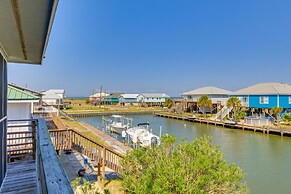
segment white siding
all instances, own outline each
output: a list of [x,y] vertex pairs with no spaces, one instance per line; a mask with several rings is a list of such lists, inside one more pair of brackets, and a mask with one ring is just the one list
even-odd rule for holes
[[[10,120],[31,119],[31,110],[32,112],[31,106],[32,106],[30,102],[22,103],[9,103],[8,101],[7,112],[7,119]],[[23,131],[28,130],[28,127],[20,127],[18,128],[8,128],[8,132],[13,131]],[[25,125],[29,123],[30,122],[13,122],[13,125],[18,125],[23,124]]]

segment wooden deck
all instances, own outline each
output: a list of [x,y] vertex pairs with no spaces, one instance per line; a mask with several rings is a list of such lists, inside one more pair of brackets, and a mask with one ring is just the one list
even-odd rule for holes
[[20,161],[7,164],[7,173],[0,191],[1,194],[20,194],[24,193],[29,194],[33,194],[37,193],[36,169],[36,165],[35,160],[22,160],[24,161]]

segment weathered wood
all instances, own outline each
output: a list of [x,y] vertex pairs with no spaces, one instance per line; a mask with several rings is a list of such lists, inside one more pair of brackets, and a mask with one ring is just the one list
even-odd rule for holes
[[37,163],[37,167],[39,171],[38,175],[38,179],[40,179],[41,185],[39,185],[38,191],[42,190],[42,193],[47,193],[62,194],[73,193],[73,191],[67,176],[61,164],[55,151],[44,119],[38,119],[39,128],[38,131],[38,145],[39,149],[37,149],[37,158],[36,156]]
[[36,193],[36,187],[37,189],[36,180],[36,164],[34,160],[22,160],[24,161],[9,163],[7,166],[7,173],[0,190],[0,194],[4,193],[8,194],[9,193]]

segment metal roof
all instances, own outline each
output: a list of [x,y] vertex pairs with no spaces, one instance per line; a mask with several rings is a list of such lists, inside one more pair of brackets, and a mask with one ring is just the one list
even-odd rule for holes
[[24,91],[10,85],[8,85],[7,96],[7,97],[9,101],[16,100],[38,100],[39,98],[39,97]]
[[119,96],[125,93],[113,93],[108,96],[103,97],[106,99],[117,98],[121,97]]
[[7,62],[20,63],[41,64],[44,56],[45,50],[47,45],[54,18],[58,2],[58,0],[0,0],[0,51],[3,56]]
[[230,94],[233,95],[291,95],[291,86],[287,84],[281,83],[261,83],[254,85],[237,91]]
[[162,93],[142,93],[141,95],[147,98],[168,98],[171,96],[166,95],[168,94]]
[[204,87],[200,88],[187,92],[180,94],[183,96],[200,95],[228,95],[232,92],[223,89],[211,86],[207,87]]
[[124,94],[120,95],[120,97],[132,99],[136,98],[141,94]]

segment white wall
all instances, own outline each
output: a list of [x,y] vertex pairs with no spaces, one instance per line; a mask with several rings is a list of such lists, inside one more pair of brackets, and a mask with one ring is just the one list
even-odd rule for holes
[[[32,106],[32,102],[26,102],[20,103],[22,102],[14,103],[8,102],[7,111],[7,119],[10,120],[30,119],[31,119]],[[8,128],[8,132],[15,131],[24,131],[30,129],[27,127],[19,127],[17,128]],[[30,122],[25,122],[21,121],[23,122],[13,122],[12,126],[13,125],[18,125],[22,124],[26,125]]]

